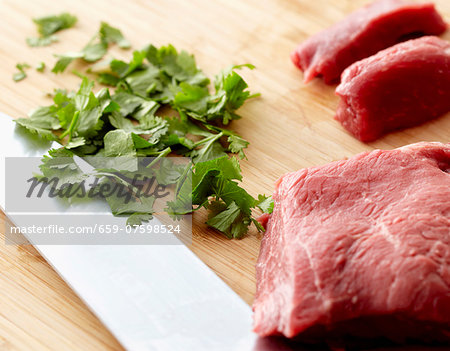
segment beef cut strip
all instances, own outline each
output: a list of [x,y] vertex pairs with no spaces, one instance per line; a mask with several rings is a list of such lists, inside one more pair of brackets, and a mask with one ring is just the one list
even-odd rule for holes
[[415,143],[392,151],[377,150],[360,154],[349,159],[286,174],[277,182],[274,194],[274,209],[268,221],[256,267],[257,279],[257,291],[254,303],[254,330],[262,336],[282,334],[288,338],[317,339],[348,336],[368,338],[385,337],[400,343],[407,340],[436,341],[450,344],[450,144],[436,143]]
[[342,81],[335,91],[341,98],[335,118],[358,139],[365,142],[372,141],[389,132],[395,130],[418,125],[450,111],[450,43],[435,37],[428,36],[404,42],[382,51],[373,56],[357,62],[346,69],[342,75]]
[[317,76],[322,76],[326,84],[338,82],[342,71],[351,64],[376,53],[401,41],[409,36],[428,35],[438,35],[445,31],[446,25],[442,18],[435,9],[432,3],[419,4],[406,2],[402,0],[379,0],[354,12],[337,24],[309,38],[292,53],[291,58],[295,65],[304,71],[304,79],[305,83]]

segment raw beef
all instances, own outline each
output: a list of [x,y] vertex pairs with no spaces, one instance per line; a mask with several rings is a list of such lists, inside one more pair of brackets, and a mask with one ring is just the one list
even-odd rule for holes
[[412,339],[450,343],[450,144],[434,143],[418,143],[390,151],[377,150],[360,154],[352,158],[286,174],[277,182],[274,197],[274,210],[268,222],[256,268],[257,276],[257,291],[254,303],[254,330],[262,336],[281,334],[290,337],[309,339],[349,335],[356,337],[386,337],[399,342]]
[[423,37],[398,44],[366,59],[356,62],[344,71],[341,84],[337,87],[336,92],[341,98],[335,118],[358,139],[365,142],[374,140],[386,133],[394,130],[418,125],[450,111],[450,43],[435,37]]
[[316,76],[323,76],[324,81],[328,84],[338,82],[342,71],[351,64],[399,42],[408,37],[421,35],[437,35],[445,31],[446,25],[432,3],[420,4],[410,3],[400,0],[380,0],[358,10],[347,17],[342,21],[327,29],[311,37],[303,43],[292,53],[291,57],[294,64],[304,71],[304,81],[308,82]]

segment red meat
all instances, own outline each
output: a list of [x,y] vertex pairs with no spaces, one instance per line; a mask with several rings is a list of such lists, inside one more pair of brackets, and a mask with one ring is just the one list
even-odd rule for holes
[[339,78],[343,70],[353,63],[374,54],[403,40],[408,37],[421,35],[438,35],[445,31],[446,25],[431,3],[420,4],[410,3],[400,0],[379,0],[354,12],[337,24],[311,37],[303,43],[292,53],[291,57],[294,64],[304,71],[304,81],[308,82],[316,76],[322,76],[326,84],[339,82]]
[[268,222],[257,264],[257,292],[254,304],[254,331],[263,336],[282,334],[289,337],[322,339],[329,336],[378,337],[383,336],[399,342],[407,340],[438,341],[450,344],[450,173],[450,144],[432,143],[418,143],[390,151],[377,150],[360,154],[352,158],[286,174],[277,182],[274,194],[274,210]]
[[450,43],[435,37],[424,37],[401,43],[396,45],[364,60],[359,61],[347,68],[342,75],[342,81],[335,91],[341,98],[335,118],[358,139],[365,142],[375,140],[384,134],[394,130],[418,125],[450,111]]

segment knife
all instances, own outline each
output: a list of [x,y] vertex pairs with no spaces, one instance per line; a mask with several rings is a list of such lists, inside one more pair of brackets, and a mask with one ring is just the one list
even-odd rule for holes
[[[116,337],[127,350],[185,351],[228,351],[253,350],[257,337],[251,331],[251,309],[242,299],[184,245],[180,243],[176,245],[61,245],[39,244],[35,246],[40,253]],[[5,181],[5,161],[7,157],[40,157],[52,147],[51,143],[32,136],[14,123],[10,117],[0,112],[0,130],[2,134],[0,141],[0,172],[1,176],[0,193],[0,208],[5,209],[5,191],[13,191]],[[29,226],[31,217],[13,213],[5,213],[17,227]],[[83,204],[85,212],[92,206],[93,214],[98,210],[98,204]],[[111,216],[110,220],[125,225],[125,218]],[[55,209],[59,206],[55,197]],[[94,217],[86,215],[87,221]]]

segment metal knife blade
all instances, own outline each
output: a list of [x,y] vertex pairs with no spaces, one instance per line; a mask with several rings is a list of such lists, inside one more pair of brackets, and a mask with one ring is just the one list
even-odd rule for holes
[[[191,351],[214,350],[223,351],[252,350],[257,336],[251,332],[251,311],[248,305],[184,245],[143,245],[139,246],[125,245],[106,246],[102,245],[34,245],[37,249],[111,331],[127,350],[150,350],[165,351],[182,350]],[[2,158],[9,156],[41,156],[51,147],[51,143],[31,138],[18,128],[9,116],[0,113],[0,154]],[[5,195],[4,158],[0,163],[1,180],[0,189],[0,205],[4,208]]]

